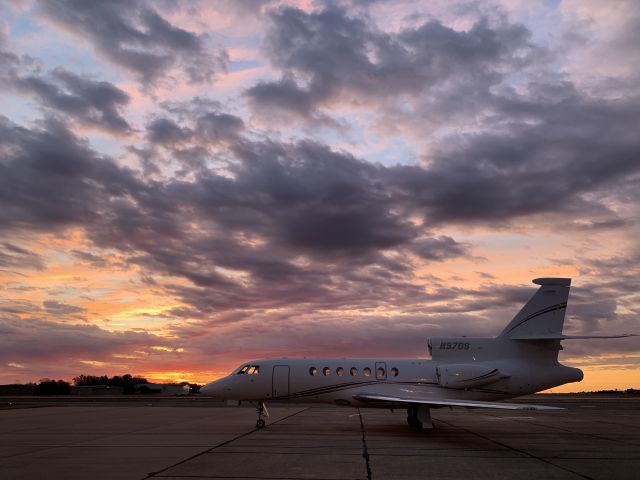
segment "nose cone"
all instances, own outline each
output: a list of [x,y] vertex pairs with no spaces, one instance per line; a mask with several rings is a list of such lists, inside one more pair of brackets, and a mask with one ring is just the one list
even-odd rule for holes
[[231,390],[230,383],[228,377],[225,377],[218,380],[211,382],[204,386],[200,389],[200,393],[209,396],[223,400],[226,399]]

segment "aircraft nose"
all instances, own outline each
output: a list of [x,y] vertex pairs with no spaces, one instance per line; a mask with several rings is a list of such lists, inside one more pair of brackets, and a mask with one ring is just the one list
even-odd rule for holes
[[226,394],[231,390],[227,376],[209,383],[201,388],[200,392],[208,396],[224,399]]

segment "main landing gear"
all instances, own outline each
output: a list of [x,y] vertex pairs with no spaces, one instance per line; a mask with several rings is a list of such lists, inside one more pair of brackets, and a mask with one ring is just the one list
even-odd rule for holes
[[260,401],[258,401],[256,407],[256,412],[258,416],[258,418],[256,424],[256,428],[260,429],[265,427],[266,425],[266,421],[262,418],[263,416],[268,418],[269,417],[269,413],[264,402]]
[[433,424],[431,418],[430,409],[427,405],[421,405],[416,407],[411,407],[407,409],[407,423],[411,426],[415,428],[422,433],[430,433],[433,429]]

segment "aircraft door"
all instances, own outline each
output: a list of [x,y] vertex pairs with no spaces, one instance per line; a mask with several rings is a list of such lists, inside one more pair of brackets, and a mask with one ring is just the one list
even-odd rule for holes
[[289,395],[289,366],[285,365],[277,365],[273,367],[272,386],[272,398],[287,396]]
[[379,380],[386,380],[387,378],[387,373],[386,362],[376,362],[375,365],[375,371],[376,379]]

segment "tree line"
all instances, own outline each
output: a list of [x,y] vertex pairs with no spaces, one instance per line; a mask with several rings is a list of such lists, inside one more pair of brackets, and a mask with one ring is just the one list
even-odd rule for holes
[[[149,383],[146,378],[129,374],[119,375],[111,377],[104,375],[100,376],[80,374],[72,379],[72,384],[63,380],[57,380],[45,378],[40,380],[34,389],[34,395],[70,395],[72,386],[82,386],[105,385],[118,387],[122,388],[124,394],[132,394],[136,392],[135,386],[141,384],[145,384]],[[202,385],[181,382],[180,385],[189,385],[191,393],[197,393]]]
[[134,393],[135,389],[135,385],[150,383],[144,378],[127,374],[120,376],[109,377],[105,375],[100,376],[86,375],[82,374],[72,379],[75,386],[81,386],[104,385],[122,387],[124,395]]

